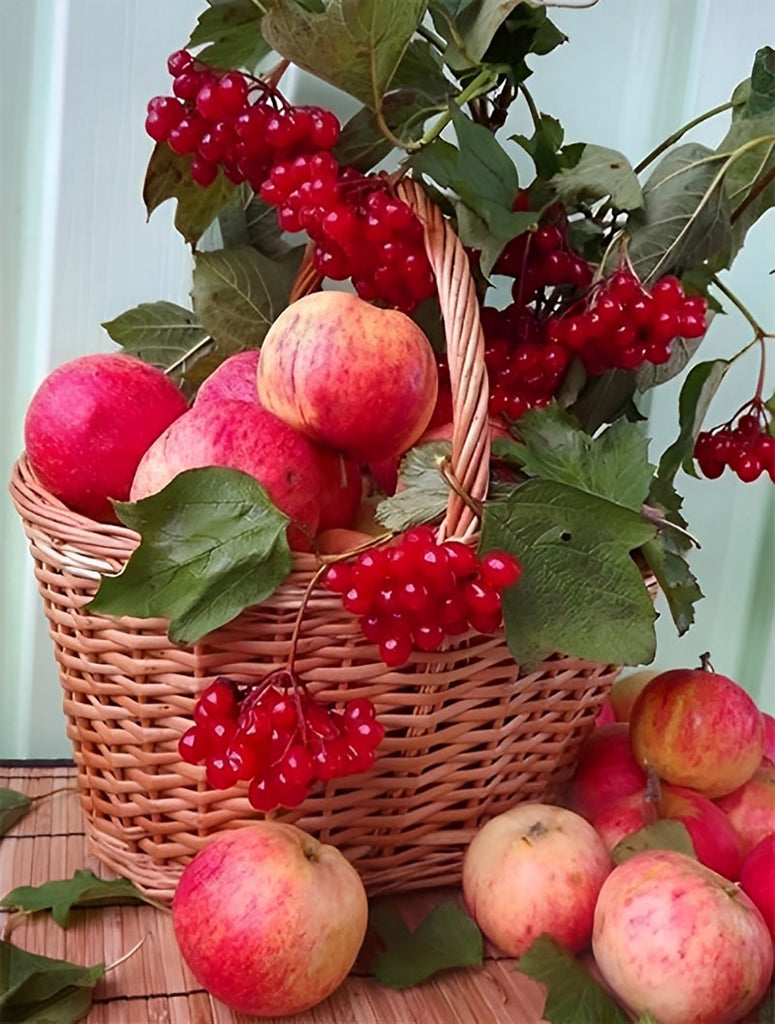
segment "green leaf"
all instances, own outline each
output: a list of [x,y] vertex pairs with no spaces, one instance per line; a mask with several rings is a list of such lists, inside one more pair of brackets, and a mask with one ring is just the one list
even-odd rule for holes
[[94,987],[105,973],[105,965],[101,963],[91,967],[83,967],[66,961],[53,959],[28,952],[0,939],[0,1021],[9,1024],[16,1022],[27,1024],[72,1024],[83,1019],[90,1009]]
[[[343,127],[342,134],[333,152],[340,165],[349,165],[365,173],[391,153],[395,147],[383,134],[372,111],[364,105]],[[422,92],[412,89],[402,89],[386,94],[381,113],[392,133],[405,142],[414,141],[421,137],[425,119],[437,109]]]
[[305,10],[291,0],[275,0],[262,21],[265,38],[277,52],[316,77],[356,97],[373,110],[379,109],[382,97],[390,84],[408,45],[425,12],[426,0],[332,0],[321,13]]
[[577,206],[583,203],[591,204],[608,196],[615,209],[632,210],[643,207],[644,199],[639,182],[627,158],[616,150],[592,144],[586,144],[577,163],[572,167],[561,170],[550,180],[559,200],[570,206]]
[[440,463],[451,454],[451,442],[441,441],[422,445],[409,450],[402,460],[399,473],[399,481],[405,485],[405,489],[379,503],[375,513],[377,521],[391,531],[402,532],[414,525],[432,521],[442,515],[446,507],[449,494],[449,487],[440,471]]
[[556,481],[534,479],[516,488],[507,498],[485,504],[480,550],[504,548],[520,559],[524,571],[519,584],[506,591],[503,600],[505,629],[510,649],[518,663],[533,667],[553,651],[603,663],[648,664],[655,654],[654,609],[639,570],[630,553],[652,538],[655,530],[640,515],[630,509]]
[[390,90],[406,90],[419,92],[434,104],[446,104],[446,100],[456,91],[454,84],[445,76],[443,63],[437,51],[427,40],[413,37],[407,46],[390,84]]
[[630,240],[628,250],[630,260],[639,277],[646,283],[668,273],[682,274],[684,270],[715,257],[728,249],[731,239],[729,199],[720,172],[723,161],[707,147],[694,143],[686,143],[670,151],[658,164],[643,188],[644,209],[640,214],[631,217]]
[[636,388],[635,375],[619,369],[613,369],[600,376],[589,379],[583,388],[580,395],[569,407],[569,411],[579,422],[585,431],[591,434],[595,433],[603,424],[613,422],[626,413],[631,404]]
[[696,859],[696,854],[692,840],[686,827],[682,822],[672,819],[661,819],[635,832],[621,840],[610,853],[615,864],[620,864],[639,853],[648,850],[671,850],[682,853]]
[[218,214],[218,222],[224,249],[234,249],[250,245],[262,255],[273,261],[279,262],[285,259],[292,250],[291,246],[286,242],[277,221],[277,212],[276,208],[262,201],[245,182],[238,189],[234,199]]
[[527,951],[516,963],[517,970],[541,982],[547,988],[547,1000],[543,1012],[543,1018],[552,1024],[627,1024],[629,1019],[608,994],[580,964],[570,952],[559,945],[547,934],[538,937]]
[[483,956],[483,941],[480,931],[470,917],[454,902],[446,901],[436,906],[414,931],[410,931],[395,910],[382,906],[373,907],[370,914],[371,925],[385,944],[386,950],[375,960],[374,973],[377,981],[387,987],[402,989],[421,983],[438,972],[449,968],[481,965]]
[[202,12],[187,44],[187,48],[205,47],[197,55],[198,59],[216,68],[243,68],[251,72],[270,51],[270,47],[263,37],[261,29],[262,13],[252,0],[230,0]]
[[565,484],[604,498],[638,512],[645,501],[654,469],[647,460],[648,441],[639,425],[622,420],[617,421],[594,439],[580,429],[578,422],[555,406],[528,412],[520,421],[519,430],[525,449],[523,468],[532,475]]
[[670,549],[664,534],[660,533],[656,538],[644,544],[641,550],[647,564],[652,571],[666,600],[679,636],[684,635],[695,621],[694,604],[704,596],[695,577],[683,555]]
[[25,794],[9,788],[0,788],[0,836],[4,835],[19,821],[26,815],[31,808],[33,801]]
[[221,467],[209,467],[182,472],[160,492],[134,503],[114,503],[121,521],[141,534],[142,541],[119,576],[103,578],[98,592],[88,606],[92,612],[119,616],[170,618],[169,638],[176,643],[189,644],[228,622],[246,608],[264,601],[286,579],[292,563],[286,535],[288,517],[278,510],[259,483],[246,473]]
[[[460,3],[454,0],[450,3],[443,0],[436,0],[429,5],[435,11],[443,13],[454,25],[466,63],[477,64],[482,60],[499,27],[522,0],[481,0],[477,3]],[[460,65],[460,60],[453,60],[451,52],[448,56],[454,65]]]
[[704,335],[693,339],[675,338],[671,344],[671,355],[667,362],[660,364],[645,362],[635,372],[634,377],[637,390],[643,393],[672,379],[682,373],[696,352],[704,339]]
[[302,247],[292,250],[278,261],[264,256],[251,246],[196,253],[194,265],[192,297],[195,312],[204,328],[214,339],[222,357],[246,349],[259,347],[269,327],[286,306],[302,255]]
[[534,129],[533,135],[529,138],[523,135],[514,135],[509,138],[518,143],[533,160],[537,176],[545,180],[549,180],[561,170],[560,151],[564,137],[564,131],[559,120],[547,114],[540,114],[539,124]]
[[168,301],[158,301],[153,303],[142,303],[101,325],[115,342],[122,346],[127,353],[135,355],[155,366],[166,368],[179,361],[208,336],[193,312]]
[[156,143],[147,168],[143,189],[143,197],[148,216],[166,200],[173,198],[177,201],[174,223],[177,230],[190,245],[195,246],[204,232],[212,223],[220,211],[233,197],[236,187],[220,172],[213,184],[204,189],[192,180],[190,173],[191,157],[174,154],[166,144]]
[[692,452],[710,403],[731,365],[727,360],[718,359],[697,364],[689,373],[682,387],[679,397],[679,435],[663,454],[659,466],[658,474],[661,479],[672,480],[683,462]]
[[50,909],[55,922],[64,929],[69,926],[71,909],[142,903],[147,903],[158,908],[163,905],[140,892],[130,880],[123,878],[108,880],[101,879],[88,869],[79,869],[69,879],[51,880],[39,886],[20,886],[10,891],[0,902],[0,906],[11,911],[19,911],[29,914]]

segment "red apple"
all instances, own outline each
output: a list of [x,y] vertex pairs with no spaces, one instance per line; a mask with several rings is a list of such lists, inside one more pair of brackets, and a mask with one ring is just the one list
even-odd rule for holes
[[771,833],[753,847],[744,860],[740,875],[740,886],[757,907],[765,920],[773,940],[775,943],[775,833]]
[[110,499],[127,501],[137,466],[146,450],[172,422],[186,412],[189,404],[176,385],[160,370],[132,356],[113,353],[80,356],[54,369],[43,381],[33,396],[27,410],[24,428],[25,447],[29,462],[41,484],[71,509],[99,521],[117,522]]
[[591,819],[591,823],[600,836],[609,853],[622,839],[654,823],[658,818],[657,806],[653,801],[648,800],[645,789],[620,798],[607,805]]
[[734,681],[716,672],[702,669],[676,669],[662,673],[647,683],[633,705],[630,722],[632,750],[639,765],[648,765],[666,782],[695,789],[704,795],[713,798],[732,792],[749,779],[762,759],[764,736],[761,714],[750,696]]
[[764,758],[775,766],[775,718],[767,713],[762,712],[762,716],[764,729]]
[[194,403],[195,408],[211,400],[233,399],[253,403],[258,403],[256,383],[256,370],[260,354],[260,350],[247,350],[235,354],[225,359],[206,379],[199,388]]
[[438,379],[435,356],[427,337],[411,319],[399,311],[382,309],[345,292],[324,291],[303,297],[285,308],[266,333],[257,372],[258,397],[265,407],[316,442],[341,451],[356,461],[380,461],[405,451],[413,445],[426,428],[436,401]]
[[743,858],[742,841],[732,824],[720,809],[710,800],[694,790],[662,784],[659,806],[660,817],[681,821],[689,833],[698,861],[732,881],[738,880]]
[[770,982],[774,958],[772,941],[761,914],[740,888],[695,860],[675,851],[651,850],[637,854],[615,868],[603,884],[595,910],[592,942],[595,959],[604,977],[621,1001],[637,1015],[649,1015],[662,1024],[727,1024],[741,1019],[761,1000]]
[[716,802],[742,838],[743,854],[747,853],[764,838],[775,831],[775,767],[765,763],[738,789],[718,799]]
[[201,985],[230,1008],[243,1014],[270,1017],[301,1013],[329,996],[344,979],[354,962],[365,934],[367,919],[367,898],[359,875],[341,853],[291,825],[268,821],[220,833],[184,869],[172,905],[175,934],[184,959]]
[[622,722],[629,722],[633,704],[641,692],[650,680],[660,674],[658,670],[642,670],[617,679],[612,686],[610,699],[614,709],[616,720]]
[[601,726],[593,731],[582,749],[575,773],[568,785],[566,793],[566,802],[571,809],[590,820],[594,819],[608,806],[622,797],[645,791],[646,775],[633,756],[630,746],[628,726],[622,722]]
[[563,808],[544,804],[522,803],[493,818],[480,829],[466,851],[463,868],[463,893],[470,913],[488,939],[512,957],[525,952],[536,937],[545,932],[576,953],[585,947],[589,940],[595,903],[601,886],[611,867],[610,858],[599,836],[583,818]]
[[617,720],[614,707],[609,697],[601,704],[595,719],[595,726],[599,728],[601,726],[614,724]]
[[304,535],[314,536],[319,524],[322,486],[320,475],[319,452],[307,439],[260,406],[233,399],[207,401],[176,420],[149,449],[139,464],[131,491],[131,500],[135,501],[158,492],[183,470],[209,466],[223,466],[243,471],[255,477],[263,486],[274,503],[299,526],[289,529],[289,539],[295,548],[309,547]]
[[358,464],[333,451],[317,448],[317,457],[321,482],[319,528],[320,532],[337,528],[349,528],[359,508],[363,489],[361,472]]

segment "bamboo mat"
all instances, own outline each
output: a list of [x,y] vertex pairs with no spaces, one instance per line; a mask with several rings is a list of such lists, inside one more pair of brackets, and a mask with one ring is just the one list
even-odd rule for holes
[[[90,966],[99,962],[114,963],[145,936],[141,949],[98,982],[87,1024],[246,1024],[257,1019],[233,1013],[202,990],[179,956],[169,915],[146,905],[74,912],[70,928],[62,931],[48,915],[37,915],[20,923],[13,931],[12,942],[29,951]],[[541,985],[514,971],[512,962],[488,948],[482,968],[446,972],[413,989],[398,992],[381,987],[369,977],[352,974],[330,998],[304,1014],[280,1019],[287,1024],[539,1024],[545,996]],[[67,787],[37,804],[0,842],[0,896],[19,885],[38,885],[51,879],[69,877],[78,868],[89,867],[102,877],[114,877],[87,853],[80,808],[74,786],[73,767],[0,767],[0,787],[11,787],[35,797]],[[411,928],[437,903],[452,893],[438,890],[394,899]],[[0,931],[8,913],[0,910]]]

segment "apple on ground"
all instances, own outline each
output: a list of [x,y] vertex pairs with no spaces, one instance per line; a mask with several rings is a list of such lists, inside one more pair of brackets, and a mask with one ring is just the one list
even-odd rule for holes
[[127,501],[138,464],[145,452],[166,428],[186,412],[189,404],[181,391],[162,371],[135,357],[119,353],[83,355],[55,368],[42,382],[29,403],[24,424],[25,448],[30,465],[43,486],[72,510],[99,521],[118,522],[110,499]]
[[697,858],[701,863],[734,882],[739,878],[743,857],[743,845],[740,837],[730,821],[714,802],[696,791],[688,788],[662,784],[659,805],[660,817],[679,821],[684,824],[692,841]]
[[775,833],[770,833],[749,851],[743,863],[740,875],[740,886],[760,911],[768,927],[775,944]]
[[660,674],[659,670],[641,670],[619,678],[613,684],[610,697],[616,720],[622,722],[628,722],[630,718],[632,707],[639,694],[651,679]]
[[226,358],[206,379],[199,388],[194,401],[194,407],[200,407],[206,402],[233,399],[253,403],[258,403],[256,380],[256,374],[260,350],[254,349],[236,353]]
[[775,832],[775,767],[764,762],[739,789],[717,799],[717,803],[741,837],[744,855],[748,853],[755,845],[768,835]]
[[265,337],[257,370],[258,399],[266,408],[317,443],[339,450],[356,461],[371,462],[390,458],[409,449],[424,432],[435,405],[438,383],[436,361],[428,338],[412,320],[400,311],[381,309],[347,292],[321,291],[294,301],[277,317]]
[[301,1013],[328,997],[341,983],[356,960],[367,926],[367,897],[358,873],[337,849],[320,843],[293,825],[267,821],[220,833],[184,869],[172,905],[175,934],[184,959],[201,985],[230,1008],[244,1014],[271,1017]]
[[701,668],[668,670],[648,682],[633,705],[630,721],[632,750],[638,763],[652,768],[660,778],[671,784],[690,787],[711,798],[719,797],[736,789],[749,779],[762,760],[764,741],[762,717],[752,698],[734,680],[713,671]]
[[636,761],[631,751],[628,726],[624,723],[613,723],[595,728],[582,748],[575,772],[566,789],[566,802],[569,808],[591,821],[598,817],[610,804],[626,796],[644,792],[646,785],[646,774]]
[[519,956],[527,950],[535,938],[545,932],[576,953],[589,943],[595,904],[601,886],[612,866],[609,855],[592,826],[578,815],[562,807],[524,802],[493,818],[479,830],[466,851],[463,868],[463,893],[469,912],[488,939],[510,956]]
[[730,1024],[741,1019],[760,1002],[769,985],[774,963],[773,943],[762,915],[740,888],[690,857],[670,850],[650,850],[635,855],[614,869],[601,888],[595,912],[592,942],[594,955],[601,972],[620,1000],[636,1015],[649,1015],[663,1024]]

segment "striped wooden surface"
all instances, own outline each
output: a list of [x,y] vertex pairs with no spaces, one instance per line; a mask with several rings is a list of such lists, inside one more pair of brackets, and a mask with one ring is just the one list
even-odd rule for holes
[[[245,1024],[252,1019],[228,1010],[202,990],[178,955],[170,915],[146,905],[74,912],[72,925],[64,932],[46,914],[24,920],[13,929],[12,942],[32,952],[85,964],[114,963],[144,937],[144,943],[136,953],[107,974],[98,985],[86,1024]],[[295,1024],[505,1024],[538,1024],[545,999],[540,985],[514,971],[512,962],[488,948],[482,969],[451,971],[403,993],[381,987],[369,977],[352,973],[332,997],[306,1013],[281,1020]],[[30,813],[0,840],[0,895],[19,885],[38,885],[51,879],[69,877],[78,868],[90,867],[101,876],[111,877],[86,851],[81,814],[74,786],[74,770],[66,767],[0,767],[0,787],[11,787],[34,797],[53,795],[35,803]],[[410,926],[414,926],[437,901],[451,894],[439,890],[395,899]],[[0,911],[0,930],[4,927],[8,912]]]

